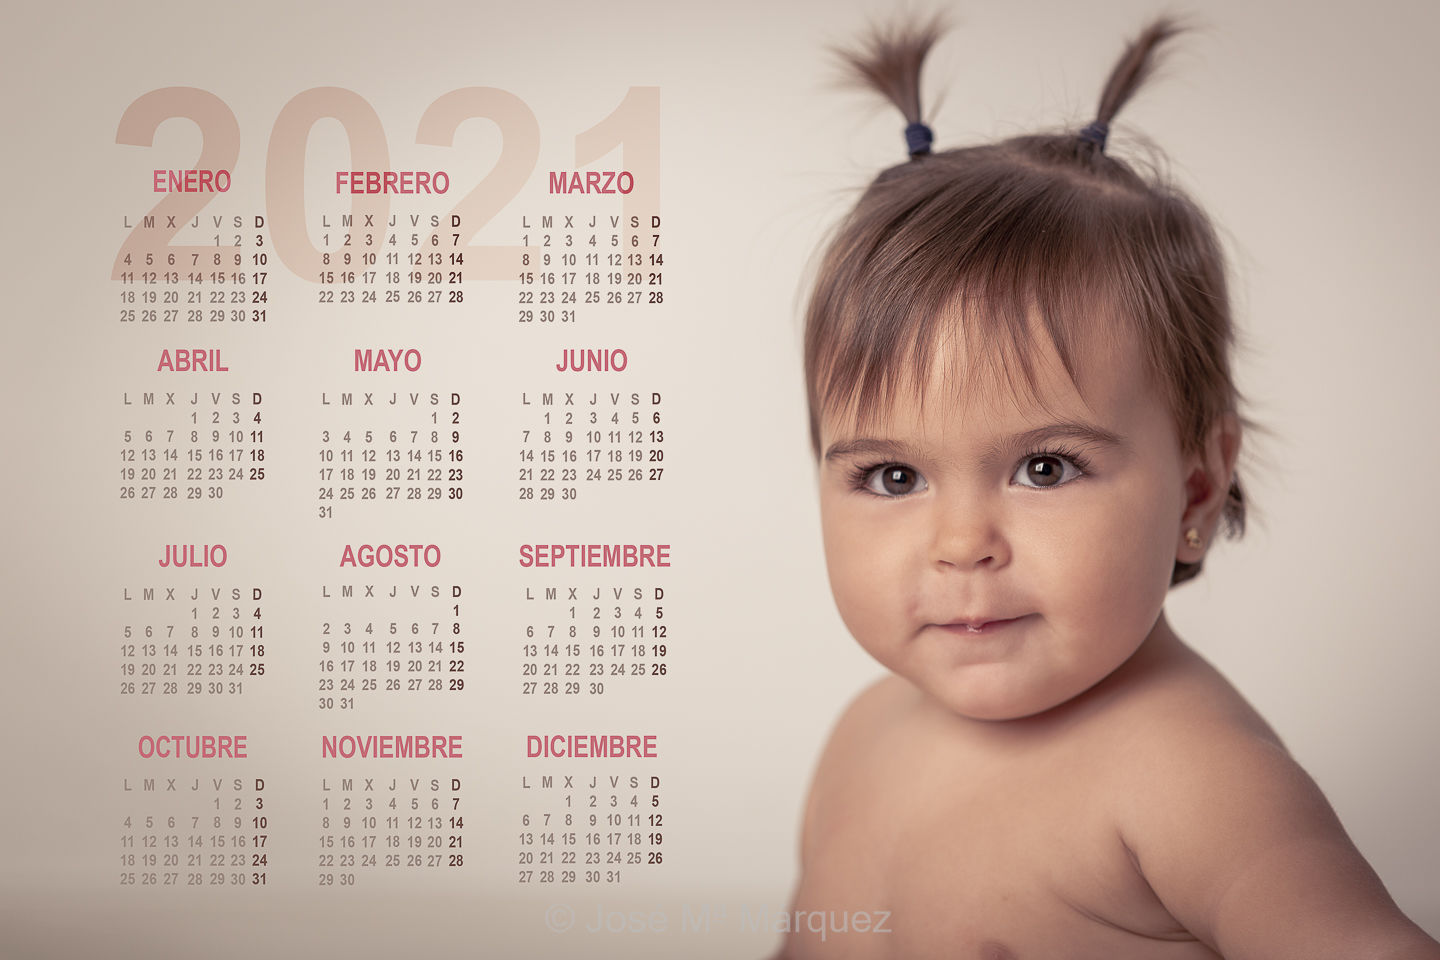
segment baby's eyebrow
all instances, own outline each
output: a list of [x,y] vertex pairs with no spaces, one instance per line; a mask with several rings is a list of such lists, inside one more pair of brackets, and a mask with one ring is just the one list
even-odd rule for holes
[[870,438],[861,438],[853,440],[835,443],[828,448],[823,459],[828,462],[850,457],[865,456],[892,458],[898,460],[911,460],[920,459],[919,451],[901,442]]
[[[981,459],[987,464],[996,461],[1018,448],[1032,448],[1048,440],[1069,439],[1099,447],[1123,446],[1123,438],[1111,431],[1082,421],[1068,420],[1040,426],[1006,438],[998,439],[989,444]],[[850,457],[865,455],[906,460],[922,459],[923,453],[905,442],[874,438],[858,438],[852,440],[837,442],[829,447],[823,457],[827,462]]]
[[[1031,447],[1047,440],[1060,438],[1071,439],[1095,446],[1106,447],[1123,446],[1123,439],[1117,434],[1098,426],[1081,421],[1067,420],[1038,427],[1014,436],[1008,441],[1008,446]],[[998,444],[991,447],[998,452]]]

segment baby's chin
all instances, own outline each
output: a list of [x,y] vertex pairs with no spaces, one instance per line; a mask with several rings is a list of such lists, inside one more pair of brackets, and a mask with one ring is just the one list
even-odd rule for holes
[[1017,688],[1001,683],[989,684],[970,681],[959,685],[954,682],[938,684],[918,681],[914,678],[907,678],[938,706],[950,714],[965,720],[990,723],[1022,720],[1041,716],[1073,702],[1084,690],[1029,688]]
[[1006,702],[976,704],[972,703],[953,704],[941,701],[940,705],[953,715],[961,719],[986,723],[999,723],[1022,720],[1037,717],[1063,705],[1064,701],[1037,706],[1029,705],[1022,705]]

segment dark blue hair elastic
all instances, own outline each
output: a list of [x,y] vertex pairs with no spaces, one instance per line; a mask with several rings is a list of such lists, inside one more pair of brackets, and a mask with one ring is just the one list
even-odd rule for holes
[[905,130],[905,138],[909,154],[912,157],[930,154],[933,141],[933,133],[929,127],[922,123],[916,122],[908,125]]
[[1108,135],[1108,124],[1095,121],[1083,128],[1078,135],[1081,140],[1095,144],[1098,149],[1103,153]]

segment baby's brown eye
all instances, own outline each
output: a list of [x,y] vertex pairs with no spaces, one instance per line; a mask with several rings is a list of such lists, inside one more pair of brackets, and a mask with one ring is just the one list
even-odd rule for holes
[[888,464],[872,471],[865,485],[869,491],[878,495],[892,497],[904,496],[918,492],[926,488],[926,481],[916,470],[902,464]]
[[1039,456],[1028,461],[1027,476],[1038,486],[1051,486],[1058,482],[1063,471],[1063,467],[1057,458],[1048,456]]
[[1060,456],[1049,454],[1038,454],[1027,458],[1022,462],[1016,472],[1015,481],[1024,486],[1044,488],[1053,487],[1070,482],[1082,473],[1070,460]]

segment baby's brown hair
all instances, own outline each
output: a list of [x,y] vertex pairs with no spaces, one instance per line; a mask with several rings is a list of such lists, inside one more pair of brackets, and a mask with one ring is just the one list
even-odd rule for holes
[[[1209,219],[1180,189],[1103,152],[1111,120],[1153,70],[1156,49],[1179,30],[1169,18],[1154,21],[1126,48],[1104,87],[1095,121],[1079,131],[1021,136],[985,145],[930,152],[931,133],[921,120],[920,66],[942,31],[940,19],[874,32],[862,50],[841,53],[856,78],[885,96],[906,115],[910,160],[879,173],[839,228],[822,258],[806,317],[804,353],[812,445],[819,456],[821,414],[851,410],[860,421],[878,416],[901,389],[920,391],[934,358],[933,345],[958,327],[972,356],[1000,363],[1008,377],[1018,370],[1033,391],[1036,320],[1074,381],[1078,351],[1087,337],[1106,336],[1118,322],[1134,337],[1175,421],[1182,453],[1198,452],[1216,419],[1237,411],[1239,398],[1228,363],[1233,334],[1223,255]],[[1232,536],[1244,532],[1245,502],[1238,479],[1231,478],[1223,515]],[[1193,578],[1202,566],[1176,561],[1171,585]]]

